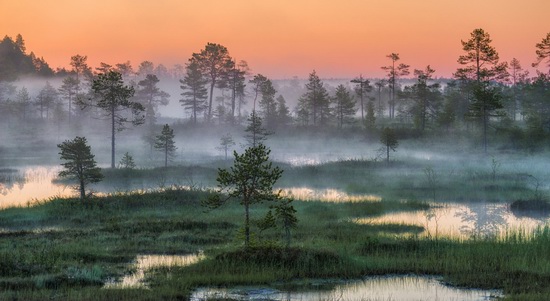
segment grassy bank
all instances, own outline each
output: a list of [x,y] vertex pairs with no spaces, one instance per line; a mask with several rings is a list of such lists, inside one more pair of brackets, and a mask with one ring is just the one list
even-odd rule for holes
[[[286,250],[278,244],[281,233],[277,230],[266,231],[254,237],[256,247],[244,253],[238,233],[244,212],[240,205],[231,205],[206,213],[199,203],[208,193],[196,190],[170,189],[160,192],[150,193],[118,194],[82,202],[76,199],[52,199],[31,207],[5,209],[0,212],[0,286],[0,299],[21,300],[154,300],[158,299],[175,300],[184,299],[194,287],[205,285],[264,284],[299,279],[324,278],[357,278],[367,275],[406,273],[443,275],[448,282],[460,286],[503,289],[512,298],[545,300],[550,296],[550,231],[544,228],[530,237],[512,233],[503,238],[469,240],[465,241],[420,238],[421,227],[395,224],[361,225],[350,222],[350,218],[381,215],[390,212],[428,209],[424,203],[386,200],[360,203],[296,202],[299,224],[293,236],[292,249]],[[131,263],[138,254],[191,254],[203,249],[208,259],[188,267],[154,270],[146,274],[152,289],[101,289],[105,282],[131,272]],[[258,220],[263,209],[260,205],[251,215]]]

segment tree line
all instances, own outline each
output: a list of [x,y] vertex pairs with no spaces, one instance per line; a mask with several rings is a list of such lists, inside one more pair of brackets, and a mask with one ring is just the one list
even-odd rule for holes
[[[296,88],[299,93],[292,101],[292,107],[274,82],[262,74],[252,74],[247,63],[231,57],[227,48],[220,44],[210,43],[190,57],[185,65],[177,65],[171,70],[148,61],[141,62],[136,72],[129,61],[113,65],[102,63],[94,70],[87,64],[87,56],[75,55],[70,58],[71,70],[59,69],[53,72],[44,60],[31,53],[27,54],[23,38],[19,34],[15,40],[7,37],[0,43],[2,67],[0,77],[0,118],[8,122],[27,122],[38,120],[58,125],[80,123],[85,119],[110,119],[113,150],[115,143],[114,135],[128,124],[144,124],[145,138],[150,148],[154,148],[159,106],[166,106],[172,98],[177,97],[186,114],[185,118],[190,125],[243,125],[251,111],[261,117],[267,130],[272,131],[288,127],[323,128],[361,128],[379,133],[384,127],[405,128],[422,133],[428,130],[462,131],[476,129],[482,132],[482,145],[486,149],[491,132],[500,132],[515,138],[519,136],[530,145],[543,141],[550,135],[549,72],[538,71],[532,77],[517,59],[501,62],[489,34],[482,29],[474,29],[467,40],[461,40],[463,53],[457,60],[460,66],[450,79],[435,79],[436,71],[429,65],[412,71],[410,65],[401,62],[400,53],[387,54],[388,63],[380,68],[386,72],[386,78],[368,79],[361,75],[349,81],[340,83],[335,87],[327,86],[314,69],[309,75],[305,84]],[[63,82],[56,88],[48,81],[34,96],[24,87],[17,88],[11,81],[19,76],[30,73],[61,77]],[[550,67],[550,33],[535,45],[534,67]],[[181,94],[176,97],[159,88],[159,82],[170,76],[179,79]],[[117,104],[105,103],[105,99],[122,100]]]

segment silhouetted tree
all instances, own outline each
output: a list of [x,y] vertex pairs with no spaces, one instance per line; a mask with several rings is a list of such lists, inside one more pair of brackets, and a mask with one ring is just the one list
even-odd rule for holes
[[393,129],[388,127],[386,127],[381,131],[380,141],[384,146],[386,149],[386,162],[389,163],[390,153],[390,149],[395,152],[397,147],[398,147],[398,142],[397,138]]
[[41,89],[36,97],[35,105],[38,109],[40,113],[40,118],[43,119],[44,117],[44,112],[46,115],[46,119],[49,119],[49,113],[51,109],[52,111],[56,103],[58,98],[58,93],[49,82],[46,82],[45,86]]
[[387,80],[383,79],[381,79],[374,83],[377,89],[378,99],[378,105],[376,109],[378,119],[379,118],[381,118],[383,116],[384,108],[382,101],[382,96],[381,92],[383,88],[387,85]]
[[184,79],[180,80],[181,86],[179,87],[185,91],[180,94],[184,97],[180,101],[186,110],[191,111],[192,120],[195,125],[197,122],[197,116],[205,110],[207,106],[206,102],[207,96],[207,90],[205,87],[207,80],[200,71],[198,63],[196,60],[190,60],[186,68],[186,74]]
[[456,116],[454,108],[454,104],[451,100],[447,99],[444,102],[442,111],[438,114],[437,118],[437,122],[440,126],[445,127],[446,130],[449,130],[450,126],[452,125],[456,118]]
[[121,159],[119,163],[120,167],[126,169],[133,169],[137,166],[136,165],[133,158],[129,153],[130,152],[126,152]]
[[269,160],[270,150],[261,143],[257,145],[246,149],[244,154],[240,155],[234,151],[235,160],[234,164],[229,170],[225,169],[219,169],[217,178],[218,186],[217,193],[203,201],[203,205],[214,210],[230,200],[237,199],[244,208],[244,231],[245,235],[244,244],[247,249],[250,245],[250,207],[255,204],[265,201],[275,201],[279,196],[273,192],[273,187],[284,171],[277,167],[273,167]]
[[137,74],[141,76],[145,76],[149,74],[154,74],[154,71],[155,67],[153,62],[149,61],[145,60],[147,61],[142,61],[138,67],[138,69]]
[[490,87],[486,84],[475,85],[473,102],[471,104],[469,108],[470,112],[469,111],[470,116],[475,117],[480,119],[483,127],[483,142],[484,152],[487,153],[487,134],[489,125],[490,117],[499,116],[503,116],[497,110],[503,108],[501,101],[502,96],[499,92],[495,87]]
[[60,95],[61,93],[62,98],[66,100],[68,104],[68,113],[69,123],[71,123],[71,117],[73,113],[73,110],[72,105],[76,98],[78,92],[78,88],[79,84],[77,79],[75,78],[77,77],[69,76],[63,79],[61,87],[59,89]]
[[112,65],[108,64],[109,63],[100,62],[100,66],[95,68],[97,73],[106,73],[112,70],[115,70]]
[[85,189],[87,184],[101,181],[103,177],[101,173],[101,169],[97,166],[90,148],[87,144],[86,137],[77,137],[72,140],[67,140],[62,143],[57,145],[60,150],[60,159],[68,162],[66,162],[61,164],[65,169],[59,172],[59,177],[67,178],[77,181],[79,185],[77,186],[80,193],[80,199],[84,200],[86,197]]
[[145,119],[148,125],[151,126],[155,124],[156,118],[156,113],[159,105],[165,106],[168,105],[169,101],[170,94],[166,92],[161,90],[157,85],[160,81],[156,75],[151,74],[147,74],[145,78],[138,82],[138,89],[136,93],[135,97],[145,108]]
[[123,78],[126,78],[132,75],[134,72],[133,68],[130,61],[125,61],[127,62],[115,64],[115,71],[119,72],[121,74]]
[[506,105],[508,114],[515,121],[517,118],[517,113],[521,105],[520,103],[521,101],[522,87],[526,83],[529,72],[523,69],[519,61],[514,57],[509,64],[510,69],[509,74],[510,72],[509,82],[511,85],[511,95],[510,100],[507,106]]
[[19,89],[15,96],[14,109],[14,110],[21,121],[26,121],[30,114],[32,102],[28,91],[26,87],[23,87]]
[[227,160],[228,154],[229,149],[236,144],[231,135],[231,134],[227,133],[220,138],[220,146],[216,148],[224,152],[225,156],[225,160]]
[[21,34],[17,34],[16,38],[15,43],[23,54],[26,52],[26,48],[24,40]]
[[256,105],[258,98],[262,93],[262,88],[266,81],[268,81],[268,78],[261,74],[256,74],[249,82],[254,86],[252,87],[254,96],[253,102],[253,106],[252,110],[256,112]]
[[277,103],[275,99],[276,91],[272,84],[271,80],[267,79],[261,84],[260,88],[262,97],[261,98],[259,104],[263,117],[266,122],[266,127],[271,129],[275,128],[277,117]]
[[411,66],[402,63],[396,66],[396,62],[400,59],[399,54],[395,53],[392,53],[386,56],[388,58],[392,60],[392,65],[380,67],[387,72],[388,80],[388,85],[390,89],[389,112],[389,118],[395,118],[396,92],[396,86],[398,78],[409,74],[409,67]]
[[76,76],[76,78],[79,83],[80,84],[84,77],[85,78],[91,78],[92,74],[92,69],[88,66],[87,61],[87,56],[83,56],[78,54],[71,57],[70,66],[71,64],[72,70]]
[[333,113],[337,120],[338,128],[342,128],[345,123],[349,123],[353,122],[353,117],[356,112],[355,106],[356,102],[350,94],[344,85],[340,84],[336,89],[335,95],[332,99],[333,105]]
[[168,78],[170,75],[168,69],[163,64],[158,64],[154,70],[154,75],[161,78]]
[[537,67],[540,63],[546,60],[547,66],[549,69],[549,75],[550,73],[550,32],[548,32],[545,38],[543,38],[541,42],[536,44],[536,48],[537,48],[536,52],[537,56],[537,60],[534,64],[533,62],[533,67]]
[[248,124],[245,130],[246,134],[245,133],[245,138],[249,147],[254,147],[259,144],[264,142],[271,133],[263,127],[262,122],[262,118],[253,111],[250,115],[248,119]]
[[[105,115],[110,118],[111,126],[111,168],[115,168],[115,133],[124,129],[127,122],[133,125],[141,125],[144,121],[143,113],[145,110],[141,103],[129,101],[135,93],[133,87],[125,85],[122,79],[122,75],[115,71],[110,71],[105,74],[99,74],[93,81],[92,86],[92,90],[95,95],[99,97],[98,101],[94,105],[103,111]],[[132,119],[129,120],[123,112],[131,109]],[[80,104],[85,106],[87,104]]]
[[308,82],[306,85],[306,93],[300,97],[298,105],[302,112],[301,115],[306,114],[312,118],[306,118],[312,121],[314,125],[326,125],[328,122],[330,114],[330,99],[327,91],[323,83],[314,70],[309,76]]
[[286,104],[285,98],[281,95],[279,95],[276,100],[277,100],[277,125],[285,127],[286,126],[292,121],[292,119],[290,111]]
[[249,70],[247,62],[241,60],[238,64],[234,61],[232,59],[229,64],[228,69],[225,80],[227,84],[227,88],[231,91],[231,96],[229,117],[232,124],[235,122],[235,110],[238,109],[238,117],[240,117],[241,102],[244,98],[245,92],[245,77]]
[[364,111],[365,113],[364,103],[367,98],[367,94],[371,92],[372,90],[372,86],[370,85],[370,81],[366,79],[363,79],[362,75],[359,76],[361,77],[351,80],[351,82],[357,84],[355,90],[356,94],[359,96],[361,111],[361,122],[363,123],[365,122]]
[[6,35],[0,43],[0,81],[12,81],[17,79],[20,75],[33,74],[38,74],[34,61],[35,57],[30,55],[26,55],[24,49],[24,42],[22,42],[22,37],[19,43]]
[[170,128],[168,124],[164,124],[161,134],[156,136],[156,139],[154,147],[159,151],[163,152],[164,158],[164,166],[167,167],[168,165],[168,161],[174,158],[177,147],[175,146],[173,129]]
[[370,130],[375,128],[375,124],[376,120],[374,105],[372,100],[367,103],[367,114],[365,120],[365,127]]
[[413,85],[405,88],[403,93],[405,97],[412,101],[412,105],[410,109],[416,128],[422,131],[424,131],[429,120],[435,121],[436,117],[439,112],[441,105],[442,97],[439,83],[429,83],[432,79],[435,70],[428,65],[425,70],[420,70],[416,69],[414,73],[417,78],[417,82]]
[[207,114],[207,121],[210,122],[212,115],[213,92],[215,87],[219,82],[231,69],[231,63],[232,59],[229,55],[227,48],[219,44],[207,43],[204,49],[197,53],[193,53],[191,60],[196,60],[199,69],[205,78],[207,78],[210,84],[209,99]]
[[492,41],[489,34],[480,28],[473,31],[469,40],[467,41],[461,41],[463,49],[467,54],[459,56],[458,63],[466,66],[462,68],[458,68],[454,76],[459,79],[465,80],[464,79],[476,81],[478,83],[485,82],[491,80],[501,80],[506,78],[508,74],[506,70],[507,66],[507,62],[499,63],[499,54],[491,44]]
[[548,105],[550,100],[550,75],[539,72],[537,77],[533,78],[531,83],[525,87],[525,93],[524,110],[526,118],[527,130],[529,138],[532,140],[531,144],[538,143],[550,132],[550,106]]

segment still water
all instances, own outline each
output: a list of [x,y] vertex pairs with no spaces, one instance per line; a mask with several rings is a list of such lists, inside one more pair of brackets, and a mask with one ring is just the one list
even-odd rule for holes
[[0,170],[0,208],[19,206],[24,206],[56,196],[67,196],[74,195],[73,189],[65,185],[51,183],[62,168],[59,166],[31,166],[18,169],[8,169]]
[[542,216],[536,216],[528,217],[515,215],[510,209],[508,204],[496,203],[477,202],[475,203],[460,203],[432,204],[432,209],[425,211],[399,212],[386,214],[382,216],[370,218],[358,218],[353,221],[362,224],[411,224],[424,227],[425,231],[421,235],[434,238],[441,237],[467,238],[474,237],[486,237],[491,236],[495,237],[503,235],[509,232],[516,232],[520,231],[527,234],[533,232],[536,228],[544,226],[548,224],[548,217]]
[[[433,204],[433,208],[427,211],[421,211],[390,213],[379,217],[354,219],[353,222],[364,224],[394,223],[419,225],[426,229],[421,235],[432,237],[451,236],[465,238],[475,236],[494,236],[506,231],[524,231],[528,233],[537,227],[546,225],[549,220],[547,216],[524,216],[514,215],[509,208],[508,204],[476,202],[474,203],[443,203]],[[18,169],[0,169],[0,208],[15,206],[25,206],[57,196],[76,196],[74,189],[70,186],[53,182],[61,168],[60,166],[31,166]],[[307,187],[288,187],[282,189],[283,194],[293,197],[298,200],[317,200],[329,202],[376,202],[381,201],[381,197],[376,195],[351,195],[336,189],[314,189]],[[121,191],[158,189],[159,185],[152,182],[148,188],[143,183],[121,187],[110,187],[104,183],[99,186],[90,185],[90,187],[100,193],[107,193]]]
[[196,263],[204,258],[204,254],[200,253],[199,254],[181,255],[138,255],[132,267],[134,272],[125,276],[121,279],[112,281],[105,284],[104,288],[116,289],[135,288],[146,288],[147,286],[144,281],[145,277],[145,272],[148,270],[159,267],[168,267],[166,268],[187,266]]
[[436,277],[429,277],[409,275],[400,275],[398,276],[369,277],[359,281],[345,282],[337,284],[331,289],[294,290],[290,291],[282,290],[266,287],[204,288],[196,290],[191,297],[191,301],[216,300],[294,300],[313,301],[324,300],[328,301],[345,300],[377,301],[400,300],[413,300],[417,301],[428,300],[444,300],[448,301],[459,300],[492,300],[502,296],[502,292],[495,290],[462,289],[446,286]]

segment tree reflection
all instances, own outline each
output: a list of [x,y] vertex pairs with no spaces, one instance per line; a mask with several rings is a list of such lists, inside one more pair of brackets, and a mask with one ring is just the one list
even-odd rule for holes
[[15,169],[0,169],[0,194],[5,196],[12,190],[15,185],[21,187],[26,183],[26,178],[22,175],[20,171]]

